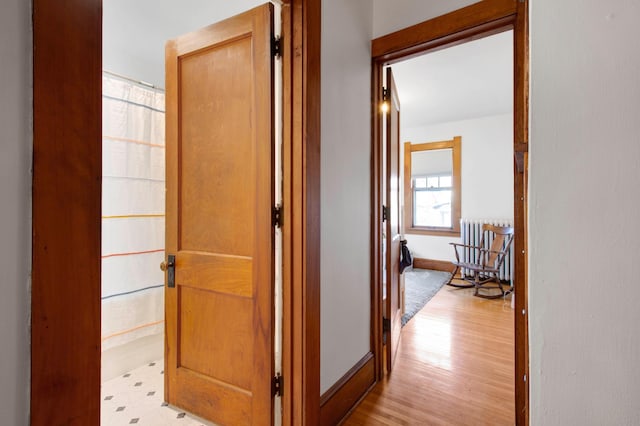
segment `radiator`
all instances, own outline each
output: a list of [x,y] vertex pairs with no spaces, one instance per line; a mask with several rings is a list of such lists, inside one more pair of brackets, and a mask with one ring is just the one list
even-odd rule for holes
[[[460,223],[462,243],[475,246],[479,245],[482,237],[482,225],[486,223],[497,226],[513,226],[511,221],[505,220],[483,220],[461,219]],[[500,280],[504,282],[508,282],[513,285],[512,278],[514,251],[513,241],[503,264],[500,269],[499,276]],[[477,251],[469,248],[464,248],[460,254],[464,262],[475,262],[478,255]],[[493,240],[493,232],[486,231],[485,240],[489,247]],[[462,267],[461,272],[464,276],[473,274],[469,269],[463,268]]]

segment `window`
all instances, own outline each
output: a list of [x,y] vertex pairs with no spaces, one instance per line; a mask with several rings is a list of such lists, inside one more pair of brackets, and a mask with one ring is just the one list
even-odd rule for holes
[[436,235],[459,235],[460,205],[461,196],[460,192],[461,140],[460,136],[448,141],[413,144],[409,142],[405,143],[404,166],[405,233]]
[[426,227],[451,228],[452,175],[448,175],[417,177],[413,178],[413,226]]

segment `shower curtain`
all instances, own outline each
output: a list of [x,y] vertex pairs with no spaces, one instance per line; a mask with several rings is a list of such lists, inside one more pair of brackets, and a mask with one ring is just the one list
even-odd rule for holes
[[143,337],[162,333],[164,328],[164,276],[159,267],[164,257],[165,195],[165,146],[164,142],[165,96],[162,91],[136,84],[108,73],[103,73],[103,101],[102,252],[102,351],[133,342]]

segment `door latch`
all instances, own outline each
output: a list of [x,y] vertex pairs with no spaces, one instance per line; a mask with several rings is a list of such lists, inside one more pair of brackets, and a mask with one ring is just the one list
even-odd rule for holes
[[160,268],[163,272],[167,272],[167,287],[171,288],[175,288],[175,255],[168,255],[167,263],[163,262],[160,264]]
[[272,396],[282,396],[283,394],[283,378],[280,373],[277,373],[274,377],[272,383]]
[[390,215],[390,209],[388,206],[384,206],[383,204],[382,211],[382,221],[384,222],[388,220]]

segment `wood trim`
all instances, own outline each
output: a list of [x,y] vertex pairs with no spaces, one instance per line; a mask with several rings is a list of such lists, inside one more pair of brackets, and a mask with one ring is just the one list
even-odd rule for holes
[[372,329],[371,338],[371,348],[376,360],[375,367],[376,381],[382,380],[384,373],[382,362],[383,347],[382,342],[383,335],[382,326],[382,265],[382,190],[383,186],[382,165],[382,124],[383,114],[379,106],[382,99],[382,67],[372,67],[372,97],[371,110],[372,118],[371,183],[371,239],[372,243],[371,252],[371,325]]
[[[416,152],[428,150],[434,150],[451,148],[452,150],[454,147],[454,140],[438,141],[414,144],[410,142],[405,142],[405,150],[408,143],[409,152]],[[456,138],[460,138],[459,136]]]
[[469,41],[481,35],[482,37],[502,31],[506,22],[511,22],[517,6],[515,0],[484,0],[435,18],[372,40],[372,58],[388,62],[399,59],[405,59],[416,54]]
[[402,183],[403,187],[403,198],[404,208],[403,229],[406,234],[409,228],[412,228],[413,220],[413,207],[411,185],[411,178],[410,180],[412,165],[412,154],[413,150],[411,142],[404,142],[403,181]]
[[453,182],[452,213],[452,232],[459,236],[460,232],[461,204],[462,197],[461,196],[462,183],[461,164],[462,162],[461,157],[462,153],[461,144],[461,137],[456,135],[453,139],[453,149],[452,153],[453,159],[453,173],[452,178]]
[[404,229],[404,234],[415,235],[426,235],[430,236],[451,237],[460,237],[460,230],[456,231],[449,229],[428,228],[424,227],[425,228],[415,227],[409,227]]
[[[294,342],[302,347],[301,343],[295,342],[294,333],[293,278],[292,274],[293,264],[293,247],[292,230],[294,226],[293,207],[293,176],[292,165],[293,151],[292,147],[293,115],[293,59],[293,27],[292,6],[289,2],[282,5],[281,13],[282,25],[281,35],[283,86],[283,178],[282,211],[283,218],[282,233],[283,259],[283,317],[282,330],[283,336],[282,371],[281,371],[284,389],[289,389],[289,392],[283,392],[281,399],[282,407],[282,425],[292,425],[294,417],[298,418],[302,417],[298,410],[294,416],[294,395],[302,390],[298,382],[294,384],[294,375],[301,378],[301,373],[295,370],[293,352],[284,348],[293,348]],[[299,228],[299,222],[295,222]]]
[[291,393],[284,402],[290,405],[283,419],[287,425],[317,425],[320,414],[320,185],[320,103],[320,76],[321,0],[291,0],[289,13],[291,37],[288,43],[290,71],[290,77],[291,127],[284,132],[290,132],[286,158],[290,159],[289,175],[285,172],[285,227],[291,226],[285,230],[285,286],[289,292],[285,306],[291,306],[291,325],[286,323],[285,332],[291,344],[284,352],[284,361],[289,364],[290,378],[285,377],[285,386],[290,385]]
[[451,261],[436,260],[420,258],[414,258],[413,263],[414,268],[434,270],[448,272],[452,272],[454,268]]
[[321,0],[304,0],[302,31],[303,36],[302,55],[304,59],[302,96],[303,100],[303,124],[302,133],[304,145],[304,189],[300,195],[305,200],[303,221],[304,229],[303,238],[305,243],[303,262],[302,266],[305,272],[303,284],[304,296],[301,303],[304,310],[304,370],[304,388],[301,396],[304,407],[304,425],[317,425],[320,412],[320,324],[321,282],[320,278],[321,222],[321,179],[321,96]]
[[517,151],[524,152],[524,169],[522,173],[516,171],[514,179],[514,226],[515,230],[514,241],[516,257],[515,265],[515,277],[516,289],[514,293],[515,303],[515,365],[516,425],[529,425],[529,346],[528,323],[528,175],[529,95],[529,4],[528,0],[523,0],[517,3],[517,11],[514,28],[514,152],[517,156]]
[[320,424],[325,425],[334,425],[338,424],[357,406],[358,402],[365,397],[376,382],[375,378],[374,357],[373,353],[369,352],[329,389],[321,396]]
[[34,0],[33,9],[33,187],[31,329],[31,425],[72,424],[96,425],[100,423],[101,212],[101,124],[102,65],[101,60],[102,26],[102,4],[100,0]]
[[[514,205],[515,251],[523,255],[515,257],[515,312],[525,315],[515,315],[515,387],[516,425],[526,425],[529,421],[529,383],[528,308],[527,243],[528,239],[527,208],[527,172],[529,89],[529,67],[528,0],[484,0],[467,7],[376,39],[372,41],[372,64],[374,77],[387,64],[420,54],[494,34],[510,29],[514,29],[514,152],[524,152],[524,173],[514,173]],[[374,110],[373,116],[372,147],[374,154],[379,145],[379,131],[380,123]],[[373,105],[378,105],[382,101],[378,86],[372,88]],[[377,292],[380,285],[380,275],[372,275],[372,292]],[[380,170],[374,166],[372,170],[372,182],[379,182]],[[381,333],[372,325],[372,338],[381,339]],[[382,363],[382,351],[375,350],[376,363]],[[379,224],[375,221],[372,226],[374,234],[379,229]],[[374,212],[381,207],[372,200]],[[372,271],[375,265],[376,252],[372,259]],[[372,305],[372,312],[377,308]]]
[[[438,141],[414,144],[410,142],[405,142],[404,147],[404,179],[403,183],[404,203],[404,234],[410,234],[460,237],[461,201],[461,137],[456,135],[453,139],[444,141]],[[452,185],[453,189],[452,206],[452,228],[420,227],[413,226],[413,192],[411,189],[411,179],[412,153],[430,150],[437,150],[440,149],[452,149]]]

